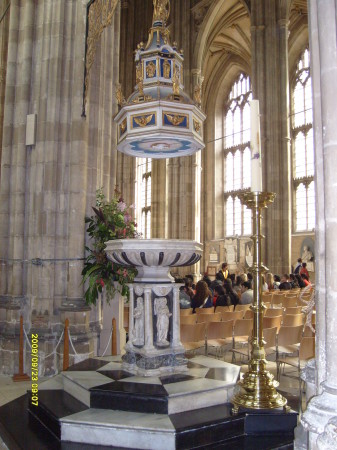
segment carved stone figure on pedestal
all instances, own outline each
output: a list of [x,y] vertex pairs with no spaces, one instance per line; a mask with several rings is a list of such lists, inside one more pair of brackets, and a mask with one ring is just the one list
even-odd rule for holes
[[173,315],[169,311],[167,304],[167,299],[164,297],[159,297],[155,299],[154,308],[154,314],[157,315],[157,340],[156,344],[161,347],[169,345],[169,342],[167,341],[167,337],[169,326],[169,317]]
[[145,341],[144,336],[144,307],[143,300],[140,296],[137,299],[137,305],[135,309],[134,310],[134,323],[133,338],[132,343],[135,345],[140,346],[144,345]]

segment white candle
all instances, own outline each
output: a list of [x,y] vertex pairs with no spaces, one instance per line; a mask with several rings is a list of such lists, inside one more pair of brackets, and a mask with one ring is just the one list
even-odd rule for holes
[[260,128],[259,105],[259,100],[250,100],[251,118],[251,139],[250,143],[251,153],[251,191],[256,192],[262,192],[262,170],[261,149]]

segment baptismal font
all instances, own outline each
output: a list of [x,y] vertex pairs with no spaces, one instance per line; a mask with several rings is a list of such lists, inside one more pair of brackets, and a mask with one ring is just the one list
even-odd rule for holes
[[[204,148],[203,137],[203,123],[206,117],[200,108],[200,95],[195,95],[193,100],[184,92],[183,77],[183,52],[177,50],[176,44],[171,45],[169,31],[166,26],[170,11],[170,2],[166,0],[154,0],[154,9],[152,25],[147,44],[140,43],[136,51],[136,85],[134,91],[126,101],[119,85],[117,89],[117,98],[120,108],[115,118],[118,129],[118,150],[134,157],[149,158],[169,158],[191,155]],[[123,368],[129,372],[144,376],[183,372],[187,370],[187,361],[184,356],[184,348],[180,341],[180,322],[179,285],[175,283],[169,272],[170,268],[193,265],[200,260],[202,253],[202,245],[196,241],[160,239],[128,239],[108,241],[106,251],[109,258],[120,265],[137,267],[138,275],[129,287],[129,337],[123,357]]]

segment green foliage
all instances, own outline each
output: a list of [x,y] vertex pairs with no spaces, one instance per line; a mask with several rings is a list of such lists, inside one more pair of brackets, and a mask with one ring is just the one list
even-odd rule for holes
[[115,190],[114,196],[111,200],[107,202],[101,188],[96,193],[96,206],[92,208],[95,214],[90,217],[86,217],[87,231],[91,239],[91,247],[86,247],[87,255],[82,273],[82,284],[86,283],[85,300],[87,304],[96,304],[99,295],[105,288],[107,301],[110,301],[116,291],[115,284],[117,282],[117,290],[124,296],[128,296],[128,288],[127,283],[132,282],[137,272],[135,268],[126,268],[114,263],[108,259],[105,250],[107,241],[117,239],[135,238],[140,236],[136,230],[137,224],[133,221],[129,209],[133,206],[127,206],[123,200],[119,191]]

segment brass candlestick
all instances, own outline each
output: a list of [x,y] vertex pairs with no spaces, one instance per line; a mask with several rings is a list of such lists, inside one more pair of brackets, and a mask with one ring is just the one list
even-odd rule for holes
[[254,244],[254,250],[252,271],[253,275],[254,285],[253,289],[254,293],[253,304],[250,306],[254,313],[253,325],[252,348],[248,371],[244,376],[242,380],[238,382],[236,392],[232,400],[233,406],[233,413],[237,415],[239,408],[252,409],[269,409],[282,408],[287,409],[287,400],[276,391],[278,383],[266,368],[267,361],[265,355],[263,335],[263,312],[265,307],[262,301],[262,273],[266,271],[266,267],[263,266],[261,255],[261,243],[264,236],[261,233],[261,210],[274,201],[275,194],[267,192],[249,192],[242,195],[240,199],[248,208],[252,210],[253,220],[253,233],[252,237]]

